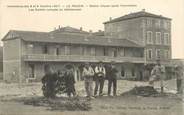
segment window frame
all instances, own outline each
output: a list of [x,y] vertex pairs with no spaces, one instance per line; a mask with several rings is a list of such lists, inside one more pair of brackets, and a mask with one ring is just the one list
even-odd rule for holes
[[[147,31],[146,34],[146,43],[149,44],[153,44],[153,32],[151,31]],[[148,36],[149,36],[149,37],[148,38]]]
[[[147,49],[147,57],[146,55],[147,59],[153,59],[153,50],[151,49]],[[151,53],[151,58],[150,55],[150,51]]]
[[[159,59],[161,58],[161,49],[156,49],[156,58]],[[158,53],[159,54],[159,58],[158,55]],[[159,53],[158,52],[159,50]]]
[[[156,44],[159,44],[159,45],[162,44],[162,35],[161,35],[161,32],[156,32]],[[158,36],[159,33],[159,36]],[[159,37],[160,36],[160,37]]]
[[[164,45],[169,45],[170,44],[170,40],[169,33],[164,33]],[[166,36],[167,34],[167,38],[166,40]],[[167,42],[166,43],[166,41],[167,41]]]

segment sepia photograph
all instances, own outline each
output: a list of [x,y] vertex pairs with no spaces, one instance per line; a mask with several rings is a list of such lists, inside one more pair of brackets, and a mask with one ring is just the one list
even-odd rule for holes
[[184,26],[184,0],[179,0],[110,0],[36,0],[38,1],[31,0],[27,1],[23,0],[1,0],[0,3],[0,104],[0,115],[113,115],[183,115],[184,109]]

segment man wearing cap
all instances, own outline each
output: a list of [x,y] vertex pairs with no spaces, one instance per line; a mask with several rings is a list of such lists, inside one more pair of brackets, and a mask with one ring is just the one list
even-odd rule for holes
[[84,83],[86,92],[88,98],[91,98],[93,94],[93,83],[94,71],[92,67],[91,67],[89,63],[85,63],[85,67],[83,69],[82,75],[84,79]]
[[115,66],[115,62],[111,62],[111,63],[108,70],[109,72],[108,71],[109,75],[107,76],[108,82],[108,96],[110,96],[111,91],[111,87],[113,83],[113,96],[116,96],[117,82],[117,75],[118,71],[116,67]]
[[183,74],[182,67],[177,65],[175,68],[176,84],[177,84],[177,92],[178,94],[182,94],[183,93],[182,84]]
[[99,64],[95,67],[95,87],[94,96],[98,95],[97,94],[98,88],[100,85],[99,92],[99,96],[102,96],[103,94],[103,89],[105,77],[106,72],[105,68],[100,60]]
[[150,79],[149,83],[152,84],[153,84],[156,79],[159,78],[160,80],[161,93],[163,93],[164,89],[163,88],[163,84],[165,73],[165,67],[162,65],[161,64],[159,59],[156,60],[156,65],[154,67],[151,72],[151,76],[152,76]]

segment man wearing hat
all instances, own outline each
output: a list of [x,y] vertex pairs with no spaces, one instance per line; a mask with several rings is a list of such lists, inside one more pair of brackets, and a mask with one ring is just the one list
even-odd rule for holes
[[82,75],[84,79],[84,83],[86,92],[88,98],[91,98],[93,94],[93,84],[94,70],[93,69],[87,61],[85,64],[85,67],[83,69]]
[[183,75],[182,66],[178,66],[178,64],[175,68],[176,84],[177,84],[177,92],[178,94],[182,94],[183,92],[182,83]]
[[98,87],[100,87],[99,90],[99,95],[102,96],[103,94],[103,89],[104,83],[106,72],[105,68],[102,63],[102,61],[98,62],[100,63],[95,67],[95,87],[94,96],[96,96],[97,95]]
[[109,67],[108,72],[109,74],[107,78],[108,80],[108,96],[110,96],[111,90],[112,84],[113,86],[113,96],[116,96],[117,82],[117,75],[118,71],[116,67],[115,68],[115,63],[116,62],[112,61]]
[[157,59],[156,61],[156,65],[154,67],[151,72],[151,76],[152,76],[149,81],[149,84],[153,85],[154,82],[157,78],[161,80],[160,81],[161,93],[163,93],[164,89],[163,85],[165,73],[165,68],[162,64],[161,66],[160,59]]

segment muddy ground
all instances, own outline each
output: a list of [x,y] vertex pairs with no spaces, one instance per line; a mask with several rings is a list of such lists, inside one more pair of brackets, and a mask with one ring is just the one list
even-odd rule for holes
[[[102,97],[98,97],[94,99],[89,100],[85,98],[85,94],[83,82],[76,82],[76,89],[79,96],[78,97],[69,99],[64,95],[61,97],[54,99],[46,99],[42,96],[41,85],[40,83],[36,83],[24,84],[21,85],[17,84],[12,84],[0,83],[0,114],[3,115],[48,115],[52,114],[57,115],[95,115],[93,114],[102,115],[104,114],[109,115],[115,114],[113,115],[156,115],[154,114],[161,115],[182,115],[183,106],[182,95],[176,95],[175,80],[170,80],[165,82],[165,95],[160,95],[147,97],[132,95],[120,95],[123,93],[128,91],[132,89],[136,86],[137,87],[141,86],[145,86],[148,84],[145,82],[137,82],[133,81],[119,80],[118,83],[118,97],[109,97],[105,95]],[[155,88],[159,93],[159,82],[157,82]],[[106,95],[107,89],[107,81],[105,83],[104,92]]]

